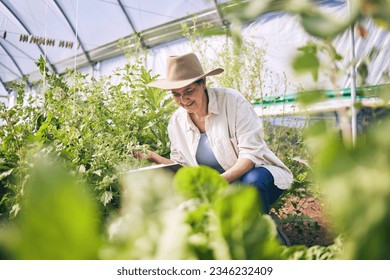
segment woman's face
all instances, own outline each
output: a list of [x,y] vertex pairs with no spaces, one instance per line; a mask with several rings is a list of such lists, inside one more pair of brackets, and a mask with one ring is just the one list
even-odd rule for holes
[[173,97],[177,104],[187,110],[188,113],[207,113],[207,97],[206,97],[204,81],[199,84],[195,82],[185,87],[171,90]]

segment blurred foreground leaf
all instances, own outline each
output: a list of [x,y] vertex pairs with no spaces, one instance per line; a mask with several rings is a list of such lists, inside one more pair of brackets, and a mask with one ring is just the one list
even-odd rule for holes
[[325,212],[329,215],[335,230],[340,234],[344,234],[342,259],[390,259],[389,245],[390,225],[390,175],[389,171],[390,161],[390,145],[388,133],[390,129],[390,120],[388,119],[373,126],[363,138],[361,134],[355,147],[351,148],[343,143],[338,134],[330,133],[324,134],[324,128],[321,133],[317,132],[315,137],[310,138],[311,147],[316,147],[317,162],[315,166],[315,174],[326,198],[328,207]]
[[1,257],[13,259],[32,259],[55,260],[78,259],[98,259],[98,247],[102,244],[99,235],[99,218],[97,205],[85,186],[79,184],[60,167],[46,158],[44,163],[38,162],[32,172],[30,178],[25,186],[25,194],[22,209],[18,217],[4,226],[4,231],[0,240],[0,247],[4,248],[6,255]]
[[262,215],[260,209],[257,190],[251,186],[240,188],[237,186],[232,186],[225,190],[215,203],[214,207],[217,218],[219,222],[221,233],[225,239],[228,246],[230,255],[232,259],[244,260],[265,259],[277,259],[281,258],[282,247],[276,239],[276,228],[274,223],[269,215]]
[[314,81],[318,81],[318,75],[320,64],[319,60],[317,56],[317,46],[314,44],[309,44],[307,45],[302,47],[298,49],[302,52],[302,53],[295,57],[292,63],[292,67],[297,73],[301,73],[310,72],[312,76]]
[[107,228],[110,242],[102,251],[101,256],[104,259],[119,259],[142,260],[167,259],[193,259],[194,257],[189,249],[186,239],[190,228],[185,224],[183,212],[178,207],[178,199],[174,194],[172,181],[173,177],[171,173],[153,169],[140,173],[130,173],[122,175],[121,206],[120,212],[113,216]]
[[176,191],[186,199],[193,198],[198,198],[205,202],[209,202],[214,201],[215,198],[219,189],[226,187],[229,183],[222,177],[221,177],[217,171],[209,167],[203,166],[199,168],[184,168],[179,170],[175,178],[175,187]]
[[337,17],[334,15],[322,12],[317,9],[319,8],[312,7],[308,9],[301,10],[299,13],[300,14],[302,27],[304,28],[307,33],[318,38],[325,39],[332,39],[341,33],[354,23],[353,22],[357,20],[359,10],[357,5],[352,5],[352,7],[350,15],[346,17]]
[[380,27],[389,29],[390,27],[390,0],[360,0],[361,12],[364,15],[372,17],[377,25]]

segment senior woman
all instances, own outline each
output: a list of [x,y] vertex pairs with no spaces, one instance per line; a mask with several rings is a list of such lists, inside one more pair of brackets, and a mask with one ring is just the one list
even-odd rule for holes
[[179,56],[171,56],[167,58],[167,72],[166,79],[156,80],[148,85],[167,90],[171,90],[173,98],[180,107],[171,117],[168,126],[168,132],[171,144],[171,150],[170,159],[163,157],[152,151],[148,151],[143,157],[158,164],[167,164],[176,162],[186,166],[206,165],[215,169],[229,182],[237,181],[255,186],[260,193],[265,213],[269,213],[271,204],[291,185],[293,178],[291,171],[285,165],[268,147],[264,140],[262,123],[249,102],[237,90],[225,88],[207,88],[206,83],[206,77],[220,74],[224,71],[220,67],[208,72],[204,71],[198,58],[193,52]]

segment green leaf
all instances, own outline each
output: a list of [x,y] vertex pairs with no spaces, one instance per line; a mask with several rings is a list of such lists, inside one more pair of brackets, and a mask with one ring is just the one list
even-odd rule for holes
[[360,82],[364,85],[366,83],[366,79],[367,79],[369,73],[368,68],[368,66],[366,62],[362,62],[358,65],[357,70],[357,71],[362,79],[362,82]]
[[341,259],[389,259],[390,255],[383,244],[387,244],[387,237],[390,233],[390,191],[389,187],[390,175],[388,171],[390,164],[389,156],[390,146],[387,135],[390,128],[390,120],[388,118],[374,126],[363,136],[357,138],[354,148],[344,144],[337,133],[318,134],[314,139],[309,138],[309,142],[317,142],[314,146],[316,155],[316,162],[314,173],[323,193],[326,193],[326,211],[335,231],[340,234],[345,234]]
[[343,32],[355,22],[359,15],[359,4],[355,3],[351,3],[351,9],[350,14],[345,18],[336,17],[333,15],[328,13],[320,12],[316,6],[310,6],[306,7],[299,12],[301,19],[301,23],[306,32],[311,35],[319,38],[327,40],[332,39]]
[[377,26],[384,29],[389,29],[390,27],[390,1],[386,0],[381,0],[383,1],[363,1],[361,9],[363,14],[367,15],[373,18],[374,21]]
[[42,56],[44,55],[40,55],[40,57],[37,62],[34,63],[38,66],[38,67],[41,74],[44,75],[44,74],[49,72],[49,70],[46,66],[46,62],[47,63],[44,57]]
[[382,99],[386,105],[390,100],[390,85],[382,85],[377,89],[379,90],[376,90],[378,97]]
[[319,69],[320,64],[318,59],[316,53],[311,52],[307,51],[304,51],[304,53],[295,57],[292,63],[292,66],[294,70],[298,73],[304,73],[309,72],[311,73],[314,80],[315,81],[319,80],[318,79],[318,75]]
[[217,192],[228,185],[228,182],[215,170],[209,167],[205,166],[201,166],[197,167],[187,167],[179,169],[174,179],[174,186],[177,192],[181,195],[186,199],[198,198],[205,203],[212,202],[217,196]]
[[86,189],[80,186],[59,167],[48,159],[45,159],[46,163],[35,163],[36,167],[25,186],[26,192],[21,211],[17,217],[14,226],[8,226],[3,238],[0,239],[0,246],[6,247],[12,258],[19,259],[34,259],[53,260],[76,259],[97,259],[101,242],[99,234],[98,211],[95,202]]
[[279,259],[282,248],[276,239],[276,230],[275,225],[269,215],[262,215],[260,209],[261,205],[256,188],[250,186],[244,187],[231,186],[222,192],[215,202],[214,207],[220,228],[221,233],[225,240],[228,246],[230,255],[232,259],[241,260],[278,259]]
[[299,93],[298,96],[297,101],[301,103],[302,105],[306,106],[314,104],[320,101],[326,100],[327,99],[326,92],[324,91],[318,90],[314,90],[316,91],[311,91],[303,92]]

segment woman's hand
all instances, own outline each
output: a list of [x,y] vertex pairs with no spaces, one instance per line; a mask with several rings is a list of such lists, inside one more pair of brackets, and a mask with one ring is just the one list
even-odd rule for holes
[[149,161],[153,162],[157,164],[170,164],[175,163],[175,162],[167,158],[161,156],[153,151],[152,151],[146,149],[142,150],[135,150],[130,153],[138,160],[143,160],[145,159]]
[[132,156],[139,160],[141,160],[145,159],[151,161],[152,159],[152,154],[153,152],[149,150],[145,150],[139,151],[140,150],[136,151],[133,151],[131,152]]
[[247,172],[255,167],[253,162],[251,160],[244,158],[240,158],[230,169],[220,175],[223,177],[230,183],[231,183],[243,176]]

